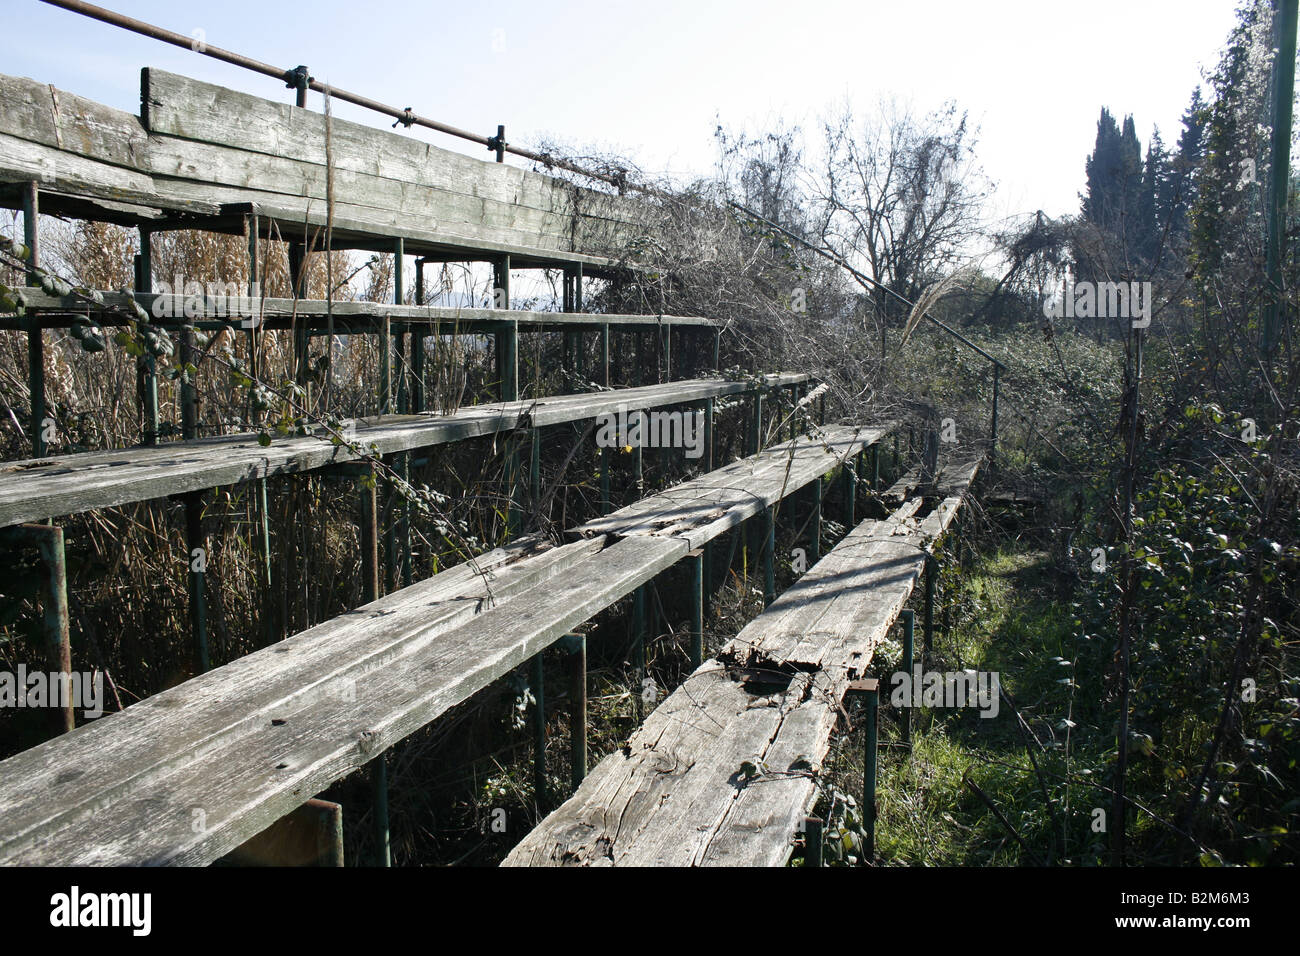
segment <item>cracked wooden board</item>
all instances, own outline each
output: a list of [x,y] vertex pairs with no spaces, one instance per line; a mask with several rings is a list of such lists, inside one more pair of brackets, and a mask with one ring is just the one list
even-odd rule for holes
[[[767,610],[743,629],[714,660],[707,661],[651,715],[622,750],[603,759],[575,794],[516,846],[503,865],[715,865],[780,866],[788,858],[797,824],[816,799],[816,771],[827,754],[849,682],[868,668],[876,646],[890,628],[923,569],[929,546],[952,522],[979,464],[956,468],[950,495],[918,522],[919,501],[912,502],[884,521],[864,521]],[[776,690],[756,679],[764,673],[790,682]],[[746,763],[759,772],[750,774],[741,770]]]
[[839,467],[845,460],[884,437],[893,429],[894,423],[868,427],[828,426],[819,429],[817,435],[805,436],[769,448],[753,456],[730,463],[702,477],[685,482],[574,529],[577,534],[612,534],[622,536],[671,536],[685,539],[693,550]]
[[[255,435],[243,434],[132,448],[57,456],[0,464],[0,527],[255,480],[264,477],[298,473],[355,460],[358,456],[346,445],[335,445],[320,437],[284,438],[261,447]],[[429,414],[380,417],[355,421],[345,434],[368,451],[373,445],[379,454],[391,454],[508,431],[533,424],[546,425],[590,419],[620,404],[633,408],[651,408],[701,400],[707,396],[732,394],[740,385],[719,378],[467,407],[449,415]]]
[[[288,650],[314,656],[308,661],[277,662],[287,642],[270,647],[0,763],[0,864],[203,864],[220,857],[332,783],[483,688],[681,558],[687,551],[678,541],[637,539],[615,543],[581,542],[541,553],[544,571],[524,563],[501,573],[521,575],[514,588],[498,582],[498,601],[490,608],[472,593],[433,614],[417,604],[405,611],[328,622],[298,636]],[[390,597],[409,602],[418,585]],[[267,668],[278,668],[283,680],[266,680]],[[372,649],[377,639],[390,642],[382,655]],[[359,624],[373,618],[378,635]],[[316,647],[332,633],[335,643]]]

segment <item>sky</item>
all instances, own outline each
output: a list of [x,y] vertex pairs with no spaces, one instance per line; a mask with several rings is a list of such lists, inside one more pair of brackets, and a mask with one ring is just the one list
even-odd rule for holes
[[[815,142],[820,119],[846,102],[864,114],[891,98],[924,112],[952,99],[979,127],[978,159],[997,187],[987,213],[992,221],[1041,209],[1052,216],[1075,212],[1100,108],[1134,116],[1143,143],[1157,125],[1167,145],[1175,141],[1192,90],[1215,64],[1235,20],[1233,0],[1093,0],[1085,5],[1043,0],[817,2],[813,0],[645,0],[420,3],[391,0],[314,0],[311,4],[264,0],[100,0],[116,11],[287,69],[302,63],[321,81],[488,136],[503,122],[510,142],[532,146],[544,138],[564,145],[620,153],[648,171],[686,177],[709,174],[716,160],[715,127],[760,132],[780,124],[799,126]],[[293,94],[277,81],[32,0],[0,0],[0,73],[29,77],[118,108],[139,112],[139,68],[150,65],[273,99],[291,100]],[[486,149],[430,131],[413,130],[408,134],[486,158]],[[337,114],[386,129],[391,122],[374,113],[338,103]],[[321,95],[312,93],[308,107],[322,109]]]

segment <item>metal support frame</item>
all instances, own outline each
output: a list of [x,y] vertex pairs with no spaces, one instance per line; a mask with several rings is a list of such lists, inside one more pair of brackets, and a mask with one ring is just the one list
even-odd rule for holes
[[751,415],[747,439],[746,456],[756,455],[761,449],[762,423],[763,413],[763,391],[761,387],[756,387],[751,396]]
[[937,563],[933,556],[927,556],[925,564],[925,585],[923,629],[923,655],[925,659],[929,658],[933,645],[934,619],[934,611],[937,583]]
[[762,549],[764,578],[763,590],[765,606],[770,606],[776,598],[775,585],[775,509],[770,505],[763,512],[763,528],[764,540]]
[[715,398],[707,398],[704,403],[704,472],[708,473],[714,470],[715,452],[714,448],[715,442]]
[[646,585],[641,585],[635,589],[632,596],[631,643],[631,662],[633,666],[635,683],[634,692],[637,702],[638,714],[642,713],[641,682],[646,675],[647,666],[646,659]]
[[186,531],[186,560],[188,568],[189,603],[189,616],[195,651],[195,664],[198,673],[206,672],[211,666],[207,629],[206,586],[206,567],[209,556],[207,541],[202,529],[203,497],[201,491],[185,495],[184,500]]
[[360,489],[361,501],[360,541],[361,548],[362,592],[363,603],[368,604],[378,599],[380,591],[378,545],[378,510],[377,489],[373,466],[366,465],[367,476],[363,478]]
[[533,756],[534,772],[534,798],[536,808],[540,811],[548,801],[548,791],[546,753],[547,736],[546,729],[544,671],[544,652],[540,651],[532,657],[531,689],[534,701],[533,710],[534,748]]
[[805,849],[804,860],[804,867],[821,867],[823,862],[823,821],[820,817],[811,816],[804,818]]
[[602,323],[600,327],[600,343],[602,374],[603,385],[607,388],[611,387],[610,368],[610,327],[608,323]]
[[874,860],[875,829],[877,813],[876,801],[877,783],[879,684],[876,678],[865,678],[851,682],[847,694],[862,698],[865,707],[864,722],[864,781],[862,803],[862,814],[864,833],[864,856],[867,861]]
[[[902,670],[909,675],[910,680],[915,665],[914,638],[915,612],[911,609],[903,609],[900,614],[900,620],[903,630],[903,645]],[[905,705],[902,710],[901,732],[904,743],[910,748],[911,736],[911,717],[912,709]]]
[[[427,334],[424,330],[412,332],[411,353],[411,410],[417,413],[424,412],[427,408],[426,367],[427,363],[427,355],[425,347]],[[421,257],[415,260],[415,305],[425,305],[424,269],[425,259]]]
[[570,699],[570,748],[571,788],[576,791],[587,774],[587,737],[588,731],[587,716],[587,658],[586,637],[581,634],[570,634],[564,636],[559,643],[562,650],[569,655]]
[[857,460],[857,455],[852,455],[845,460],[842,467],[842,487],[844,499],[844,512],[846,527],[851,531],[856,524]]
[[808,557],[810,566],[817,563],[820,559],[823,516],[822,512],[823,484],[822,478],[819,477],[809,485],[812,508],[809,524]]
[[[47,444],[44,436],[47,413],[45,379],[44,334],[38,317],[31,317],[28,329],[28,349],[31,441],[33,457],[44,457],[47,452]],[[35,270],[40,265],[38,220],[39,214],[39,189],[36,182],[28,182],[23,186],[22,201],[24,221],[24,242],[28,249],[28,286],[39,286]]]
[[600,487],[600,513],[603,517],[611,512],[611,480],[610,471],[613,457],[611,448],[600,448],[599,453]]
[[691,636],[690,655],[692,668],[698,668],[703,662],[703,626],[705,590],[704,579],[705,551],[701,548],[693,551],[687,555],[688,571],[691,581],[690,611],[691,615],[690,632]]
[[[518,399],[518,361],[517,356],[518,322],[501,322],[495,335],[498,379],[498,396],[501,401],[514,401]],[[494,263],[493,306],[508,310],[510,306],[510,255],[504,255]]]
[[374,862],[376,866],[386,868],[392,866],[389,819],[389,798],[388,777],[385,759],[385,755],[381,753],[370,762],[371,795],[372,799],[372,829],[376,844]]
[[[147,353],[138,360],[137,365],[142,417],[141,440],[144,445],[155,445],[161,428],[156,357],[152,353]],[[136,257],[135,289],[137,293],[149,293],[153,292],[152,275],[152,232],[142,226],[139,230],[140,252]],[[197,390],[189,386],[193,396],[191,402],[186,402],[185,385],[182,385],[182,412],[184,429],[187,410],[197,422]],[[184,354],[186,337],[192,343],[192,335],[186,335],[182,341],[182,350]]]
[[[44,570],[40,583],[44,648],[47,665],[52,672],[71,674],[71,661],[66,559],[63,529],[52,525],[29,523],[3,529],[3,533],[17,543],[35,546]],[[55,732],[59,734],[73,730],[75,726],[73,703],[70,694],[61,707],[52,708]]]

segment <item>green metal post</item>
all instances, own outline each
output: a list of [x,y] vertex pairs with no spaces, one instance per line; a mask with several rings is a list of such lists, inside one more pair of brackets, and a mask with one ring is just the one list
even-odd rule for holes
[[534,787],[535,805],[539,811],[546,804],[548,787],[547,780],[546,750],[547,736],[546,731],[543,652],[539,651],[532,659],[532,689],[534,701]]
[[703,657],[704,572],[704,552],[700,550],[688,555],[689,573],[691,577],[691,661],[693,670],[701,665]]
[[[44,334],[38,316],[29,317],[28,335],[29,383],[30,405],[30,429],[33,457],[44,457],[47,452],[45,437],[47,412],[45,378]],[[29,251],[28,264],[28,286],[39,286],[35,270],[40,265],[38,224],[39,208],[39,190],[36,182],[27,182],[24,187],[22,197],[24,220],[24,242]]]
[[843,462],[842,475],[846,527],[852,529],[856,523],[856,487],[857,483],[856,466],[857,456],[851,456]]
[[867,861],[874,860],[875,829],[877,812],[876,801],[877,774],[878,724],[878,685],[875,679],[863,682],[870,685],[864,692],[866,710],[865,723],[863,819],[865,832],[864,847],[864,856]]
[[391,855],[388,801],[388,778],[384,756],[380,754],[370,762],[370,769],[372,789],[373,828],[376,845],[375,857],[377,866],[386,868],[391,866]]
[[704,468],[705,472],[711,472],[714,468],[715,455],[714,451],[715,437],[715,425],[714,421],[715,409],[715,399],[711,397],[705,400],[705,435],[704,439],[705,451],[705,457]]
[[[139,360],[139,370],[142,406],[142,442],[146,445],[156,444],[160,429],[160,420],[156,358],[151,354],[147,354]],[[139,228],[140,253],[136,258],[135,290],[139,293],[152,293],[152,234],[148,229]],[[197,391],[192,384],[187,387],[192,394],[191,400],[187,402],[186,386],[182,384],[182,403],[183,429],[187,411],[197,418]],[[183,290],[174,290],[178,295]]]
[[562,639],[562,646],[570,654],[570,726],[571,786],[576,791],[587,774],[587,664],[585,635],[571,634]]
[[[30,523],[14,526],[0,531],[7,537],[21,544],[34,545],[38,552],[42,569],[39,585],[45,657],[51,672],[71,674],[71,661],[66,563],[63,529],[52,525]],[[74,703],[70,697],[59,706],[51,708],[55,732],[59,734],[71,731],[75,727]]]
[[823,819],[816,817],[806,817],[804,822],[805,838],[805,849],[804,866],[809,867],[821,867],[823,854]]
[[612,462],[612,448],[600,448],[600,512],[602,516],[609,514],[611,507],[611,482],[610,469]]
[[720,342],[721,330],[714,328],[712,335],[712,364],[715,371],[719,370],[720,362]]
[[608,323],[603,323],[600,328],[600,342],[603,384],[607,388],[611,386],[610,371],[610,327]]
[[935,559],[927,556],[925,567],[925,584],[923,638],[923,659],[929,659],[932,650],[934,626],[934,608],[935,602],[937,569]]
[[540,513],[541,507],[541,497],[542,491],[540,469],[540,428],[535,427],[531,430],[531,446],[529,492],[534,512]]
[[[914,657],[914,635],[915,613],[910,609],[904,609],[900,615],[903,628],[903,648],[902,669],[908,676],[909,681],[913,679]],[[904,706],[902,716],[902,734],[903,740],[910,748],[911,734],[911,708]]]
[[645,584],[636,588],[633,594],[632,621],[632,660],[635,684],[634,691],[636,695],[638,713],[642,713],[641,682],[646,673],[645,622]]
[[371,465],[370,473],[361,484],[361,514],[360,531],[363,604],[368,604],[378,599],[380,591],[378,547],[378,505],[375,475]]
[[207,541],[202,530],[202,517],[203,505],[201,492],[186,494],[184,501],[185,507],[189,594],[189,616],[195,647],[197,669],[200,674],[210,669],[210,658],[207,631],[207,619],[205,585],[208,554]]
[[822,480],[820,476],[809,485],[812,499],[812,514],[810,522],[809,545],[809,566],[816,564],[821,558],[822,514],[822,501],[823,493]]
[[[411,363],[412,367],[412,410],[417,413],[425,412],[427,406],[425,374],[427,354],[425,348],[427,336],[425,330],[412,333]],[[415,305],[425,305],[424,269],[425,261],[422,257],[415,260]]]
[[763,555],[764,577],[764,598],[765,606],[770,606],[775,599],[775,520],[773,507],[767,507],[764,512],[764,540]]

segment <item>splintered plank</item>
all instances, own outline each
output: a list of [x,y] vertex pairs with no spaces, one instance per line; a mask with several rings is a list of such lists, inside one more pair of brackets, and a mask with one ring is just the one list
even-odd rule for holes
[[[204,864],[224,855],[317,793],[494,681],[681,558],[687,550],[677,541],[638,539],[611,544],[588,542],[565,546],[565,560],[554,563],[543,587],[536,579],[487,605],[480,598],[478,612],[450,628],[413,634],[376,666],[355,667],[312,693],[261,692],[257,664],[272,665],[279,644],[0,763],[0,864]],[[366,642],[348,634],[349,649],[336,649],[322,667],[342,668],[348,656],[362,654]],[[208,692],[206,680],[230,681],[224,674],[243,663],[245,679],[220,692]],[[120,731],[135,708],[152,704],[150,719],[135,722],[129,735]],[[150,736],[173,724],[168,741],[155,745]],[[219,713],[221,729],[212,733],[209,713]],[[298,636],[308,645],[319,627]],[[232,727],[232,714],[251,715]],[[112,767],[120,763],[128,768],[115,776]],[[50,795],[49,782],[65,789]],[[287,676],[302,676],[295,665]]]
[[[0,463],[0,527],[281,475],[298,473],[355,460],[358,456],[346,444],[336,445],[321,437],[285,438],[263,448],[252,434],[243,434],[132,448]],[[346,435],[365,451],[386,455],[527,427],[588,419],[619,405],[635,408],[651,408],[733,393],[738,384],[714,378],[595,393],[467,407],[448,415],[427,414],[383,417],[353,422]]]
[[682,537],[693,550],[832,471],[843,462],[888,434],[895,426],[889,423],[870,427],[829,426],[732,463],[703,476],[645,498],[629,506],[573,529],[580,535],[608,534]]
[[918,522],[920,502],[912,501],[883,521],[864,521],[774,604],[742,630],[714,660],[706,661],[650,716],[622,750],[602,760],[574,794],[516,846],[503,865],[783,865],[789,854],[797,825],[815,801],[817,781],[850,681],[864,672],[923,569],[928,549],[950,524],[979,465],[975,462],[950,469],[949,496]]

